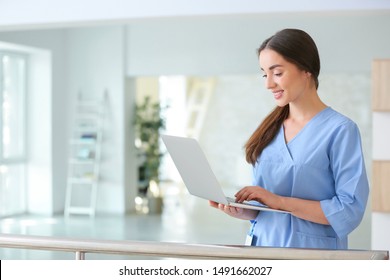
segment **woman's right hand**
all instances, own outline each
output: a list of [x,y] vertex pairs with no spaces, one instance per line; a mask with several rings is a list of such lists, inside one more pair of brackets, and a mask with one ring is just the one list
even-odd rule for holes
[[250,209],[246,209],[232,206],[226,205],[212,201],[209,201],[210,206],[220,210],[222,211],[230,216],[241,219],[246,220],[252,220],[256,218],[258,214],[259,211]]

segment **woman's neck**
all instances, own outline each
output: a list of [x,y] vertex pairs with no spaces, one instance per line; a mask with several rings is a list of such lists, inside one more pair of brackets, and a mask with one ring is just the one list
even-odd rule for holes
[[297,121],[306,122],[310,120],[312,118],[318,113],[328,107],[319,97],[316,91],[308,95],[303,99],[297,102],[290,102],[289,105],[289,119],[292,119]]

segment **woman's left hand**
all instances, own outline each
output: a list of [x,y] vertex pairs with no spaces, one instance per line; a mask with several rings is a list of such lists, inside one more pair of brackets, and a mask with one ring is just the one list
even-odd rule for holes
[[299,218],[313,222],[321,224],[329,225],[329,222],[326,217],[321,207],[320,201],[310,200],[292,197],[286,197],[275,194],[259,186],[247,186],[238,191],[235,196],[237,202],[243,202],[244,200],[248,201],[252,200],[257,201],[273,209],[289,211],[293,215]]
[[257,186],[248,186],[243,188],[235,194],[236,200],[238,202],[249,201],[254,200],[259,202],[271,208],[276,209],[282,209],[282,197],[271,192],[261,187]]

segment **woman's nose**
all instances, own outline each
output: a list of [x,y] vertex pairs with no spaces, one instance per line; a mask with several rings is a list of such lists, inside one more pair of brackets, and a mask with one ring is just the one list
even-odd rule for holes
[[272,76],[267,76],[266,80],[265,81],[265,85],[267,89],[271,89],[275,87],[276,84],[273,79]]

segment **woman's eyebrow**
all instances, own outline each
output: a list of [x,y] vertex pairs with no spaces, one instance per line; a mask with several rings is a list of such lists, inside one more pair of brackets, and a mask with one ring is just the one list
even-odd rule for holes
[[[282,67],[283,66],[279,64],[275,64],[271,66],[270,65],[269,70],[273,70],[273,69],[278,67]],[[265,71],[263,70],[265,69],[261,68],[262,71]]]

